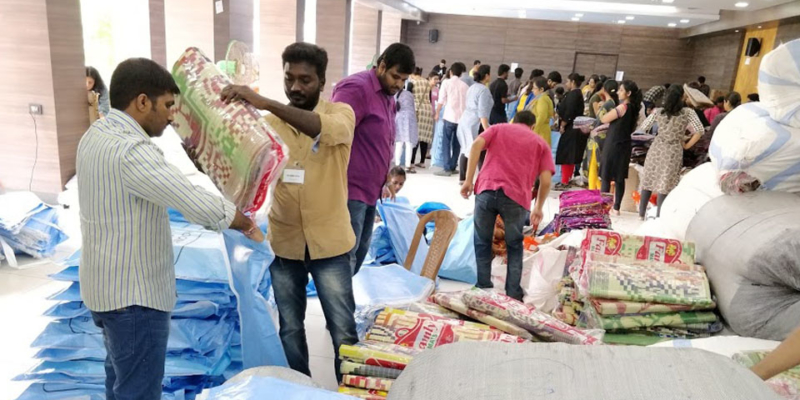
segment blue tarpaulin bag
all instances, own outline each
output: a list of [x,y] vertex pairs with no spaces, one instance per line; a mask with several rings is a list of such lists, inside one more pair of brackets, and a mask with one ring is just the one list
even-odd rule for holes
[[475,255],[474,240],[474,217],[472,216],[459,222],[456,232],[448,248],[438,275],[439,277],[463,282],[471,284],[477,284],[477,264]]
[[[415,209],[409,206],[401,204],[388,202],[378,203],[377,209],[388,231],[393,250],[398,264],[405,265],[405,261],[418,224],[420,220]],[[411,272],[418,275],[421,273],[428,250],[428,244],[423,240],[421,240],[414,260],[411,268]]]

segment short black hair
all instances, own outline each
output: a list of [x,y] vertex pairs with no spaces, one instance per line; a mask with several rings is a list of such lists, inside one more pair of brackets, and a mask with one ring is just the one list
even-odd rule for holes
[[544,71],[540,69],[536,69],[532,70],[530,78],[532,80],[537,77],[544,76]]
[[463,63],[459,62],[456,62],[451,66],[450,70],[452,74],[452,75],[461,77],[460,76],[466,71],[466,67]]
[[481,82],[485,79],[487,75],[490,75],[491,67],[491,66],[486,64],[482,64],[473,74],[473,79],[477,82]]
[[445,59],[441,59],[440,62],[442,64],[446,64],[446,60]]
[[741,105],[742,100],[741,96],[738,92],[732,91],[727,95],[726,100],[731,104],[732,108],[735,108]]
[[303,62],[315,67],[317,76],[321,81],[325,80],[328,58],[326,50],[313,44],[302,42],[296,42],[286,47],[282,54],[282,65],[289,63],[299,63]]
[[563,86],[559,86],[555,88],[555,94],[559,95],[563,95],[565,92],[565,90]]
[[707,79],[703,76],[699,76],[697,80],[698,80],[699,83],[704,84],[706,80]]
[[760,97],[758,93],[752,93],[747,96],[747,97],[750,102],[758,102],[760,101]]
[[548,74],[547,79],[554,82],[558,84],[562,83],[562,78],[561,74],[557,71],[553,71]]
[[141,94],[145,94],[154,103],[158,97],[167,93],[180,94],[180,90],[172,76],[166,69],[154,61],[146,58],[130,58],[120,63],[112,74],[109,97],[111,107],[120,110],[125,110],[133,100]]
[[498,69],[498,76],[502,75],[505,73],[510,71],[510,66],[506,64],[501,64]]
[[384,50],[377,60],[376,65],[380,64],[382,61],[385,65],[387,70],[396,66],[399,73],[412,74],[415,69],[415,57],[411,48],[407,45],[400,43],[393,43]]
[[720,104],[724,103],[725,99],[725,96],[718,96],[715,100],[715,104]]
[[392,176],[400,176],[405,178],[406,177],[406,173],[402,166],[395,166],[390,170],[389,175]]
[[523,69],[518,67],[518,68],[515,69],[514,72],[515,77],[519,79],[520,78],[522,77],[524,72]]
[[477,65],[481,64],[481,61],[479,60],[475,60],[473,64],[474,66]]
[[536,124],[536,120],[535,115],[531,112],[527,110],[524,110],[517,113],[514,118],[514,122],[524,124],[530,127]]

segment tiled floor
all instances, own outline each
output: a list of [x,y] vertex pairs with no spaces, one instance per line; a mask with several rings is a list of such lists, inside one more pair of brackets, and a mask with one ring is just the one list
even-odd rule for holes
[[[13,269],[4,264],[0,268],[0,314],[5,324],[0,330],[0,400],[14,399],[29,386],[27,382],[15,382],[11,379],[35,365],[36,361],[33,357],[36,351],[29,346],[49,321],[40,315],[55,303],[45,299],[46,297],[66,287],[66,283],[52,281],[46,276],[60,270],[59,266],[51,262],[28,259],[20,259],[21,264],[28,266],[24,269]],[[474,199],[466,200],[461,197],[457,177],[436,177],[427,169],[422,169],[416,174],[409,174],[406,186],[400,194],[409,198],[412,204],[420,204],[426,201],[438,201],[449,205],[461,218],[472,213]],[[321,385],[330,389],[336,389],[331,340],[326,328],[319,300],[313,297],[308,304],[306,327],[311,358],[310,365],[315,380]],[[61,221],[71,236],[70,241],[60,247],[56,258],[68,256],[80,243],[77,215],[72,211],[64,211]],[[640,224],[634,213],[612,218],[615,229],[625,232],[634,232]],[[557,194],[553,193],[545,207],[545,222],[552,218],[558,207]],[[438,290],[450,291],[462,289],[469,285],[456,282],[442,281]]]

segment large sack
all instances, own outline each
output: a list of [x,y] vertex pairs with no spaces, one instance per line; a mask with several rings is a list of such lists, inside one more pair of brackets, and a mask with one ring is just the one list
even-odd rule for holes
[[769,109],[759,103],[747,103],[730,112],[718,126],[711,142],[709,153],[711,160],[718,173],[722,191],[729,194],[746,192],[758,189],[792,192],[800,192],[800,129],[779,123],[771,118]]
[[252,105],[238,101],[226,104],[220,100],[220,92],[232,82],[198,48],[188,48],[173,66],[172,74],[181,91],[173,110],[174,121],[173,125],[177,133],[192,146],[196,148],[199,162],[208,176],[227,198],[243,211],[254,211],[260,208],[266,200],[268,187],[275,181],[288,159],[288,150],[275,132]]
[[795,40],[782,45],[765,55],[760,64],[758,90],[762,104],[768,109],[772,118],[779,122],[796,128],[800,128],[800,76],[800,40]]
[[722,196],[707,203],[698,213],[691,223],[687,232],[687,239],[696,242],[698,262],[705,267],[721,313],[734,332],[742,336],[773,340],[784,340],[790,332],[800,326],[800,197],[792,194],[776,192],[759,192],[738,196]]

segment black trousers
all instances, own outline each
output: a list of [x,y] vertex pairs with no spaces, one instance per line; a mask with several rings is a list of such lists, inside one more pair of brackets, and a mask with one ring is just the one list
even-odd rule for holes
[[420,141],[417,145],[412,151],[411,160],[411,164],[414,166],[418,148],[420,151],[420,160],[419,164],[425,164],[429,143]]
[[[459,161],[459,173],[460,181],[466,181],[466,175],[468,163],[468,157],[461,155]],[[478,169],[481,170],[485,160],[486,152],[484,149],[481,153],[478,163]]]

